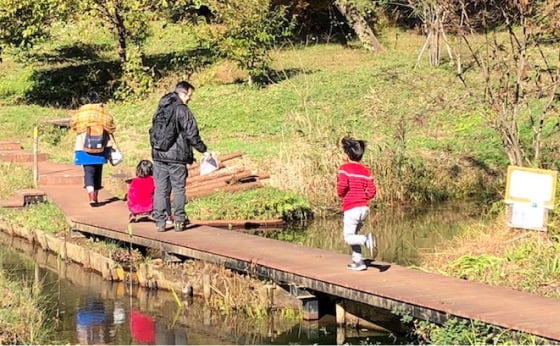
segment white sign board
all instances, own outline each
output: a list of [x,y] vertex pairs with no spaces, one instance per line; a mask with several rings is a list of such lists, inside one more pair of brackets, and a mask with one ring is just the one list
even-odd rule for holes
[[515,203],[536,204],[543,205],[544,208],[553,209],[554,205],[555,193],[557,177],[557,171],[529,168],[523,167],[509,166],[508,170],[506,190],[505,203]]
[[511,227],[529,229],[537,230],[542,231],[546,230],[545,223],[545,219],[546,213],[545,208],[541,205],[534,203],[513,203],[511,206],[511,212],[509,226]]

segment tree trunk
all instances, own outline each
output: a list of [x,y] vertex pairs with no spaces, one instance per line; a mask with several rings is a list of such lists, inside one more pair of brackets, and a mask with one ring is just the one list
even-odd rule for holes
[[120,59],[123,64],[127,61],[127,31],[125,26],[124,21],[120,14],[116,10],[115,17],[115,30],[117,31],[118,39],[118,54]]
[[353,29],[364,46],[365,48],[376,52],[382,51],[385,49],[382,45],[378,40],[375,35],[372,29],[363,17],[359,14],[357,10],[352,7],[347,1],[339,0],[335,0],[334,3],[339,11],[346,19],[352,26]]
[[113,3],[109,4],[104,0],[95,0],[99,13],[104,21],[106,21],[117,36],[118,42],[117,52],[121,61],[121,65],[127,61],[127,30],[125,24],[124,19],[121,14],[120,9],[118,4]]
[[502,141],[504,150],[506,154],[511,165],[518,166],[524,166],[524,158],[518,133],[513,133],[506,127],[499,127],[495,129],[500,134]]

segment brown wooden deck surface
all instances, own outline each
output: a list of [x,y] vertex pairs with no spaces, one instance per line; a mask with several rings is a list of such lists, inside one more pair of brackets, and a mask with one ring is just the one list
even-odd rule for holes
[[[171,231],[163,233],[156,232],[154,224],[149,222],[133,224],[132,236],[128,234],[128,212],[125,202],[111,199],[103,190],[100,194],[100,200],[109,202],[97,208],[90,207],[82,184],[68,183],[64,185],[44,185],[39,188],[46,192],[49,199],[61,208],[75,229],[155,248],[159,248],[182,255],[223,264],[231,268],[257,273],[275,280],[300,285],[310,289],[384,308],[404,307],[407,312],[416,317],[437,322],[453,316],[478,320],[495,325],[536,335],[554,340],[560,340],[560,301],[510,289],[491,286],[419,271],[392,264],[374,261],[367,271],[357,272],[346,270],[349,255],[313,248],[228,230],[203,226],[193,227],[182,233]],[[59,169],[48,169],[48,163],[42,163],[44,172],[59,172]]]

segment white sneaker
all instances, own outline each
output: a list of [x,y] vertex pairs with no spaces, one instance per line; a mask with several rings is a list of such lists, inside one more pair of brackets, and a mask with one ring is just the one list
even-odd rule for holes
[[168,226],[172,226],[174,224],[174,220],[173,216],[168,216],[165,223],[167,227]]
[[375,237],[372,233],[368,233],[366,237],[366,239],[365,246],[369,249],[370,255],[373,258],[371,259],[375,259],[377,252],[376,238]]
[[367,268],[364,262],[362,261],[358,262],[352,262],[352,263],[347,265],[347,269],[357,271],[363,271],[367,269]]

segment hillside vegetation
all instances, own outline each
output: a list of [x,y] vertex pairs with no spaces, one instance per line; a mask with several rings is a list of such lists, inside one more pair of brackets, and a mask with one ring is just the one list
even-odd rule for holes
[[[340,206],[334,192],[337,168],[342,158],[340,139],[347,135],[367,140],[368,148],[364,160],[373,170],[379,189],[377,207],[401,204],[427,203],[450,199],[474,199],[487,206],[502,200],[508,161],[501,138],[489,124],[483,99],[485,88],[484,77],[471,59],[464,41],[448,35],[449,43],[466,68],[461,72],[468,84],[458,78],[456,61],[443,61],[438,68],[431,67],[424,55],[416,68],[419,51],[425,42],[425,36],[386,27],[379,38],[386,50],[374,53],[353,45],[316,43],[279,45],[272,53],[270,80],[262,86],[246,84],[246,73],[229,60],[210,58],[197,48],[188,27],[154,22],[151,28],[154,32],[145,45],[146,59],[157,82],[147,96],[123,100],[107,99],[109,110],[115,115],[118,128],[116,136],[125,155],[125,162],[119,167],[107,167],[106,174],[132,169],[140,159],[149,158],[148,130],[158,99],[182,79],[189,80],[198,88],[190,105],[196,116],[203,137],[210,149],[222,154],[240,151],[244,153],[242,164],[253,170],[270,173],[269,188],[247,193],[245,202],[237,199],[232,203],[256,205],[265,210],[270,205],[250,204],[253,200],[282,199],[277,190],[293,194],[295,201],[309,200],[316,214],[332,215]],[[8,52],[0,66],[0,119],[3,139],[19,140],[27,149],[31,148],[33,126],[41,128],[40,148],[56,161],[72,163],[73,135],[44,123],[49,119],[67,117],[80,105],[80,93],[88,89],[111,90],[112,76],[117,73],[118,57],[112,46],[111,34],[91,21],[69,25],[54,25],[52,38],[25,55]],[[448,275],[510,287],[556,298],[559,269],[557,237],[522,231],[509,232],[502,216],[489,228],[484,225],[477,226],[451,244],[444,244],[423,259],[424,268]],[[209,202],[229,212],[228,197],[219,196]],[[549,226],[553,235],[558,226],[555,210]],[[531,127],[521,128],[523,137],[532,137]],[[548,151],[554,153],[557,141],[552,137]],[[9,183],[17,185],[29,180],[28,176]],[[471,43],[480,45],[485,39],[481,36]],[[541,105],[531,103],[529,108],[537,110]],[[493,210],[503,210],[501,204]]]
[[[334,44],[285,45],[273,51],[274,76],[264,88],[240,83],[245,73],[226,60],[218,60],[192,73],[184,69],[191,60],[201,59],[189,44],[189,32],[180,26],[166,25],[164,30],[159,23],[152,23],[156,33],[147,45],[147,60],[166,59],[165,69],[158,69],[159,83],[148,96],[121,102],[108,100],[108,107],[115,116],[118,127],[117,138],[126,156],[124,166],[133,167],[139,159],[149,157],[148,128],[159,97],[172,89],[177,81],[188,78],[197,88],[191,107],[197,118],[203,137],[211,149],[223,154],[241,150],[250,168],[270,172],[272,186],[306,196],[317,210],[336,208],[338,203],[333,193],[336,168],[341,159],[340,138],[349,135],[367,140],[369,149],[364,161],[373,168],[379,186],[378,203],[401,203],[435,201],[450,198],[495,198],[503,187],[502,180],[507,159],[501,151],[499,139],[480,119],[480,101],[471,96],[456,77],[452,63],[436,69],[425,63],[414,69],[418,51],[424,42],[424,36],[388,29],[381,38],[388,50],[375,54],[356,47]],[[41,127],[41,150],[50,154],[53,160],[71,163],[73,135],[44,124],[47,119],[69,116],[81,102],[74,90],[105,89],[103,74],[112,74],[111,66],[118,56],[109,48],[110,33],[92,23],[56,27],[52,39],[36,47],[28,57],[8,56],[1,65],[0,95],[1,99],[0,120],[4,125],[2,138],[19,140],[30,149],[33,126]]]

